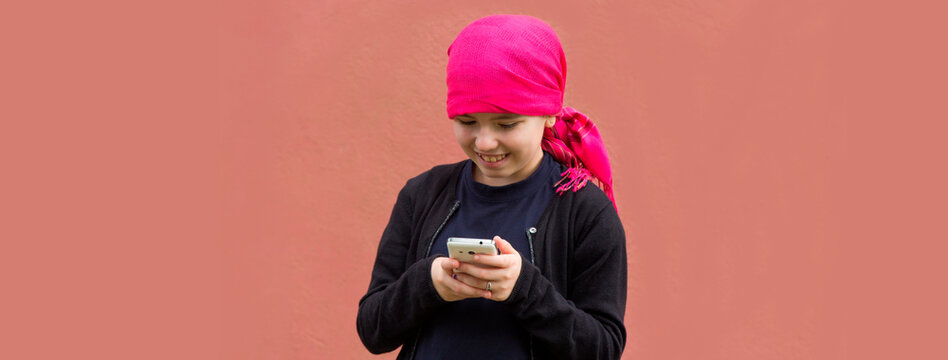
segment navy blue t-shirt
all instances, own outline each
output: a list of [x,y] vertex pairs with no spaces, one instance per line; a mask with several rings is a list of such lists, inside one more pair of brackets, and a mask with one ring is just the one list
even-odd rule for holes
[[[560,165],[546,152],[538,169],[526,179],[513,184],[496,187],[474,182],[472,173],[473,161],[467,161],[457,188],[457,196],[461,206],[445,226],[432,246],[431,254],[448,255],[446,243],[448,237],[482,238],[490,239],[497,235],[510,242],[526,262],[530,262],[530,247],[527,236],[528,229],[536,224],[554,193],[554,185],[560,178]],[[427,320],[416,351],[417,359],[482,359],[486,358],[529,359],[529,336],[516,322],[504,304],[489,299],[475,298],[450,303],[431,318]]]

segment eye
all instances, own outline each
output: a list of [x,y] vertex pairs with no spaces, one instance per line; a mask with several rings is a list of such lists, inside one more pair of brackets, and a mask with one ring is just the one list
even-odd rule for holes
[[512,122],[514,123],[499,124],[499,126],[505,129],[509,129],[513,128],[519,124],[519,122]]
[[457,118],[456,121],[465,126],[470,126],[475,124],[475,121],[471,120]]

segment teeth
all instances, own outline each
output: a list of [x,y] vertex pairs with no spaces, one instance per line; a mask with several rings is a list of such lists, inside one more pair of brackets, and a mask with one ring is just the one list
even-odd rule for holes
[[483,155],[481,156],[485,161],[490,162],[496,162],[502,160],[506,155],[505,153],[504,155],[496,156],[489,156]]

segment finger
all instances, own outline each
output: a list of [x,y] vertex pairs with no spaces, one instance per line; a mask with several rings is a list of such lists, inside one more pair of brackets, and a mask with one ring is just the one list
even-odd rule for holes
[[456,275],[455,279],[463,283],[475,288],[482,289],[486,289],[487,281],[467,274],[460,273]]
[[457,268],[460,264],[459,263],[456,259],[446,258],[440,258],[443,260],[440,260],[440,265],[445,272],[449,273],[453,273],[453,270]]
[[464,297],[485,297],[490,298],[491,296],[490,292],[482,288],[475,286],[470,285],[460,279],[467,275],[461,274],[457,274],[457,279],[449,279],[450,283],[449,288],[456,293]]
[[474,260],[474,264],[484,265],[488,267],[497,268],[506,268],[512,266],[515,262],[516,258],[520,258],[520,255],[515,253],[516,254],[507,254],[495,256],[485,256],[475,255]]
[[[494,281],[487,281],[465,274],[458,274],[457,280],[462,282],[466,285],[476,289],[477,296],[489,299],[495,298],[495,292],[504,291],[502,288],[502,282]],[[492,284],[491,290],[487,290],[488,284]]]
[[498,236],[494,236],[493,240],[496,242],[497,247],[501,254],[519,254],[511,244],[507,241]]
[[[467,263],[462,263],[458,270],[458,274],[466,274],[480,279],[486,281],[495,281],[502,280],[507,269],[499,267],[486,267],[475,264]],[[493,257],[486,256],[484,258],[491,258]]]

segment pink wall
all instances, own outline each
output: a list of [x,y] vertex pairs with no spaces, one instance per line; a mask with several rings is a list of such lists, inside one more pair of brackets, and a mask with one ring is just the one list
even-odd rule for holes
[[231,349],[237,354],[253,350],[283,358],[325,357],[365,358],[354,328],[357,301],[366,289],[377,243],[398,190],[408,178],[437,164],[463,159],[444,111],[446,48],[462,27],[480,16],[493,13],[526,13],[545,19],[559,32],[569,63],[567,102],[597,120],[614,162],[617,201],[628,236],[630,274],[627,320],[629,335],[625,358],[835,358],[846,352],[836,327],[842,319],[828,299],[835,290],[831,271],[839,251],[830,240],[838,236],[834,221],[834,167],[840,165],[845,127],[833,119],[835,102],[831,92],[834,43],[825,35],[836,30],[833,9],[811,3],[737,1],[724,3],[655,1],[593,6],[548,5],[547,1],[485,2],[460,7],[448,1],[423,1],[411,6],[396,2],[381,2],[368,6],[348,2],[282,3],[246,10],[245,31],[224,44],[233,81],[241,81],[241,91],[228,94],[230,116],[240,120],[224,133],[226,144],[254,156],[234,164],[233,171],[247,167],[255,170],[228,183],[255,205],[232,217],[235,235],[258,231],[237,249],[242,257],[232,275],[256,285],[249,314],[251,340]]
[[946,126],[945,11],[934,6],[876,5],[861,1],[598,1],[594,2],[480,1],[463,5],[445,1],[242,1],[139,4],[97,1],[31,9],[24,3],[2,11],[4,54],[0,68],[0,160],[4,167],[0,192],[0,285],[0,358],[269,359],[393,359],[394,353],[374,357],[363,349],[355,330],[356,303],[366,289],[377,243],[398,190],[408,178],[434,165],[463,159],[444,112],[446,49],[459,30],[478,17],[495,13],[525,13],[545,19],[559,32],[569,63],[567,103],[594,118],[613,158],[617,202],[628,237],[629,275],[626,359],[944,359],[948,320],[945,282]]
[[357,302],[366,289],[377,243],[398,190],[408,178],[434,165],[462,159],[444,112],[446,48],[460,29],[472,20],[491,13],[525,13],[545,19],[559,32],[569,63],[567,103],[593,116],[603,133],[614,163],[617,201],[628,236],[629,280],[626,359],[816,359],[861,358],[861,338],[854,333],[842,279],[854,242],[842,241],[843,174],[851,128],[847,102],[858,85],[846,77],[855,55],[849,41],[859,38],[863,24],[843,5],[820,1],[786,2],[735,1],[717,2],[641,1],[575,5],[545,1],[482,1],[466,5],[440,1],[358,3],[335,1],[314,3],[283,2],[234,9],[240,32],[224,38],[225,75],[239,90],[224,94],[231,121],[223,134],[228,153],[244,153],[228,169],[234,175],[227,184],[240,210],[227,218],[235,239],[232,281],[250,283],[246,314],[240,317],[247,341],[227,348],[228,355],[256,354],[276,358],[368,358],[353,329]]

